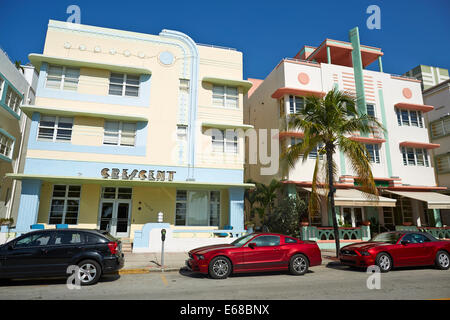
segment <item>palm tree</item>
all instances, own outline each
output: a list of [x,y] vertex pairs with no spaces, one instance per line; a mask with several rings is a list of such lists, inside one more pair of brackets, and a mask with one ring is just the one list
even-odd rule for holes
[[255,210],[259,215],[262,220],[263,229],[266,225],[268,214],[271,214],[275,205],[275,201],[277,197],[277,193],[281,186],[281,183],[275,179],[272,179],[270,183],[266,185],[262,183],[255,183],[254,196],[255,202],[257,202],[259,206]]
[[[333,228],[336,245],[336,257],[339,252],[339,232],[336,219],[334,200],[335,187],[334,182],[337,177],[337,168],[333,158],[338,147],[349,160],[353,171],[357,175],[361,190],[376,198],[378,194],[372,174],[369,155],[364,144],[349,138],[357,132],[364,136],[379,130],[384,130],[382,126],[375,118],[362,113],[358,113],[354,96],[346,92],[333,89],[323,98],[311,96],[305,98],[304,108],[298,113],[289,117],[286,126],[288,130],[297,130],[303,132],[304,136],[301,142],[291,146],[282,152],[281,159],[285,166],[293,167],[301,157],[304,163],[307,159],[310,152],[317,150],[317,155],[313,175],[311,197],[308,206],[310,215],[318,211],[320,197],[318,185],[325,189],[325,194],[328,198],[328,204],[332,211]],[[325,160],[320,161],[320,155],[326,154]]]
[[16,69],[23,71],[21,72],[24,73],[24,67],[23,69],[21,61],[15,61],[15,64],[14,62]]

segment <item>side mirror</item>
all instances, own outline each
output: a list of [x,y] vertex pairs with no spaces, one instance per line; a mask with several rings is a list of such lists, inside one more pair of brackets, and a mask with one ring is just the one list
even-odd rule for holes
[[402,245],[406,245],[410,243],[410,241],[406,240],[402,240],[401,243]]
[[14,249],[14,245],[13,244],[9,244],[7,247],[8,250],[13,250]]
[[253,249],[257,246],[256,243],[250,243],[248,246],[252,249]]

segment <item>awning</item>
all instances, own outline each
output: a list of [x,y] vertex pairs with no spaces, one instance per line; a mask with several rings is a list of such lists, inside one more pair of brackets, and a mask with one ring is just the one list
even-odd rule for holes
[[51,56],[40,54],[29,54],[28,58],[33,66],[35,66],[38,72],[40,71],[41,65],[45,62],[50,64],[54,64],[75,67],[84,67],[109,70],[113,72],[118,72],[140,74],[152,74],[151,70],[145,67],[125,65],[107,63],[100,61],[94,61],[72,58]]
[[64,184],[99,184],[105,186],[116,186],[131,187],[135,186],[148,187],[165,187],[188,188],[196,189],[205,188],[226,189],[232,187],[253,188],[256,186],[251,183],[215,183],[191,181],[182,181],[178,180],[170,181],[154,181],[134,179],[133,180],[96,178],[91,177],[69,176],[56,176],[46,175],[24,174],[19,174],[7,173],[6,177],[16,180],[39,180],[57,184],[57,183]]
[[244,130],[251,129],[255,128],[251,125],[245,124],[219,123],[221,122],[202,122],[202,127],[208,128],[227,129],[242,129]]
[[401,196],[422,201],[427,203],[428,209],[450,209],[450,196],[445,195],[435,192],[430,192],[408,191],[398,191],[384,190],[387,192]]
[[[366,207],[396,207],[396,201],[397,200],[380,196],[377,196],[360,191],[356,189],[337,189],[334,198],[336,206],[343,206]],[[326,191],[323,189],[318,189],[320,195],[325,195]],[[302,188],[311,193],[312,189],[313,188]]]

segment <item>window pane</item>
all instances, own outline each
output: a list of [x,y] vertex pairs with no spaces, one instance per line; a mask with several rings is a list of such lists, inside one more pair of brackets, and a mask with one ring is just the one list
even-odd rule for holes
[[79,198],[80,196],[81,190],[81,186],[69,186],[68,195],[68,197],[73,198]]
[[208,193],[205,191],[190,191],[188,194],[188,214],[187,212],[188,220],[188,224],[192,226],[208,226],[209,222],[208,215]]
[[111,73],[110,79],[110,83],[113,84],[120,84],[122,87],[122,85],[124,81],[124,74]]
[[115,198],[115,194],[116,190],[114,187],[104,187],[102,190],[102,198],[107,199],[113,199]]
[[66,193],[66,186],[64,185],[54,185],[53,193],[53,197],[65,197]]
[[125,93],[126,96],[132,96],[136,97],[139,96],[139,87],[131,86],[126,86]]
[[227,102],[226,107],[229,108],[236,108],[240,107],[238,105],[238,98],[231,97],[233,98],[227,97]]
[[411,148],[407,148],[408,165],[415,165],[415,161],[414,150]]
[[418,123],[417,115],[416,111],[410,111],[411,125],[414,126],[418,127],[419,126]]
[[375,110],[374,105],[370,104],[367,104],[367,114],[370,116],[375,117]]
[[118,188],[118,199],[131,199],[132,197],[132,188]]
[[52,141],[53,139],[54,131],[53,127],[52,129],[43,128],[39,128],[38,137],[38,139],[47,140]]
[[407,110],[402,110],[401,113],[402,120],[402,124],[407,126],[411,125],[409,123],[409,114]]
[[424,166],[424,158],[423,154],[422,149],[416,149],[416,153],[417,163],[418,166]]
[[139,76],[131,75],[127,75],[126,84],[132,85],[139,86]]

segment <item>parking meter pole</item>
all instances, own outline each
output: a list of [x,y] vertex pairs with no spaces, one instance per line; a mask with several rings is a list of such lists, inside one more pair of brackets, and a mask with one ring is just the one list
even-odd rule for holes
[[161,267],[163,273],[164,271],[164,244],[166,236],[166,229],[161,229],[161,239],[162,243],[161,254]]

